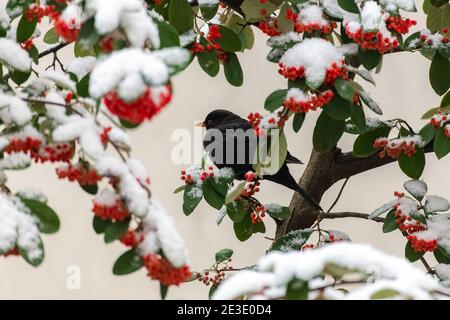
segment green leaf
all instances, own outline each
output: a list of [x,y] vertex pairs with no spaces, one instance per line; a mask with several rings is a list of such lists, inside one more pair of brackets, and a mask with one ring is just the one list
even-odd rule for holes
[[12,19],[13,19],[23,14],[25,10],[26,9],[35,1],[33,0],[9,0],[6,5],[6,11],[10,17]]
[[79,57],[94,56],[96,55],[95,51],[93,47],[86,47],[82,45],[81,44],[80,42],[76,42],[74,46],[74,53],[75,57]]
[[[199,61],[200,66],[206,73],[212,77],[214,77],[219,73],[220,69],[220,67],[219,60],[215,51],[211,51],[205,50],[205,51],[201,53],[197,53],[198,63]],[[203,39],[201,39],[200,42],[202,45],[207,42]]]
[[201,186],[198,185],[194,183],[190,183],[192,184],[187,184],[185,190],[184,189],[183,202],[183,211],[186,216],[190,215],[194,210],[200,202],[203,197],[203,192]]
[[444,128],[441,128],[437,130],[435,137],[433,149],[438,159],[440,159],[447,155],[450,151],[450,138],[445,137],[445,132]]
[[366,120],[364,110],[361,106],[353,104],[351,108],[351,119],[353,124],[358,128],[359,132],[365,132],[366,130]]
[[[275,10],[276,10],[278,6],[269,1],[262,3],[260,1],[256,0],[244,0],[240,7],[244,13],[246,18],[249,22],[253,22],[262,20],[264,17],[269,15]],[[264,16],[261,14],[262,10],[266,10],[266,15]]]
[[219,29],[221,34],[220,38],[216,39],[216,43],[220,45],[221,49],[222,50],[228,52],[236,52],[241,50],[241,42],[238,35],[235,32],[228,28],[222,25],[219,25]]
[[373,148],[373,144],[376,139],[382,137],[387,137],[390,131],[390,127],[386,126],[382,126],[373,130],[368,131],[358,136],[353,146],[353,156],[360,158],[364,158],[374,154],[377,152],[377,149]]
[[450,87],[450,63],[449,59],[445,58],[438,52],[436,52],[432,61],[429,73],[429,77],[431,85],[437,94],[441,95],[445,94]]
[[137,253],[135,249],[131,249],[123,254],[118,258],[114,264],[113,269],[113,275],[124,275],[129,274],[138,270],[143,267],[144,263],[142,257]]
[[282,106],[287,94],[288,90],[286,89],[280,89],[282,90],[277,90],[273,92],[266,98],[264,106],[265,109],[272,112]]
[[409,157],[402,153],[398,158],[398,162],[401,169],[407,176],[413,179],[419,179],[423,172],[425,165],[425,154],[423,148],[417,148],[417,152],[411,157]]
[[220,263],[229,259],[233,254],[233,250],[231,249],[226,248],[219,251],[215,254],[215,259],[216,263]]
[[283,220],[288,219],[291,214],[289,207],[287,207],[276,205],[266,205],[265,208],[266,213],[270,215],[271,217],[276,219]]
[[339,0],[337,1],[340,7],[349,12],[358,14],[359,13],[359,9],[355,1],[353,0]]
[[105,243],[110,243],[121,238],[128,230],[130,220],[128,219],[127,219],[123,221],[117,221],[112,223],[108,225],[104,231],[104,239]]
[[27,81],[30,76],[31,72],[23,72],[16,70],[9,75],[11,75],[11,79],[18,85],[20,85]]
[[351,111],[351,104],[348,100],[344,99],[338,95],[334,95],[332,99],[330,101],[328,105],[324,106],[323,110],[327,115],[336,120],[345,120],[350,117]]
[[299,132],[304,122],[306,115],[305,113],[295,113],[294,118],[293,116],[293,121],[292,123],[294,132]]
[[263,221],[261,221],[254,224],[252,222],[252,232],[253,234],[258,233],[265,233],[266,231],[265,225]]
[[411,242],[407,242],[405,248],[405,256],[410,262],[414,262],[420,259],[425,253],[425,252],[415,252],[410,243]]
[[[428,190],[426,183],[420,180],[408,180],[410,181],[406,181],[403,185],[406,191],[407,191],[416,199],[420,201],[421,201],[427,192]],[[423,223],[426,224],[426,222]]]
[[100,36],[97,32],[95,26],[95,19],[92,17],[85,21],[82,25],[80,30],[78,39],[77,41],[81,47],[85,50],[88,50],[94,46],[100,38]]
[[77,84],[77,94],[82,97],[89,97],[89,90],[90,74],[86,74]]
[[291,20],[286,19],[287,14],[288,10],[292,10],[292,7],[286,2],[284,2],[280,10],[277,21],[277,27],[282,33],[286,33],[294,31],[294,22]]
[[123,119],[119,119],[120,123],[124,128],[129,129],[134,129],[140,126],[141,123],[132,123],[128,121]]
[[169,6],[169,12],[168,16],[170,24],[177,30],[180,35],[192,29],[194,25],[194,15],[191,6],[187,0],[171,0]]
[[436,107],[429,110],[425,113],[422,115],[421,119],[425,120],[428,119],[429,119],[434,115],[440,112],[445,113],[450,113],[450,103],[448,106],[444,107]]
[[87,193],[92,195],[96,195],[99,189],[97,184],[91,185],[81,185],[80,183],[80,187]]
[[399,293],[397,290],[391,289],[383,289],[372,294],[370,298],[372,300],[384,299],[393,298],[399,295]]
[[112,221],[104,219],[102,219],[96,216],[94,216],[92,224],[93,226],[93,228],[96,233],[96,234],[100,234],[104,232],[109,225],[112,224]]
[[58,231],[60,226],[60,221],[55,211],[48,206],[44,203],[33,199],[24,198],[20,197],[21,202],[26,205],[31,212],[38,220],[38,228],[40,232],[49,234],[54,233]]
[[59,34],[56,33],[55,28],[51,28],[46,32],[44,36],[43,41],[48,44],[54,44],[58,42],[59,40]]
[[363,91],[361,91],[360,93],[359,91],[359,96],[364,103],[366,105],[375,113],[379,115],[381,115],[383,114],[381,109],[377,103],[370,97],[370,95]]
[[231,202],[226,205],[227,210],[227,214],[233,222],[237,223],[241,222],[244,217],[246,214],[244,202],[241,200],[238,200]]
[[286,291],[286,299],[291,300],[307,300],[309,291],[309,287],[308,282],[303,280],[294,278],[294,279],[290,280],[287,286]]
[[228,58],[226,62],[224,64],[224,70],[225,76],[227,80],[231,85],[236,86],[242,86],[243,82],[243,72],[239,61],[236,54],[231,52],[229,53],[228,54]]
[[216,14],[218,10],[219,6],[219,5],[217,2],[216,4],[209,5],[211,4],[204,5],[200,5],[200,9],[203,17],[204,18],[207,20],[211,20]]
[[253,225],[251,219],[250,214],[246,214],[243,219],[239,222],[233,224],[233,228],[237,239],[243,242],[247,240],[251,237],[253,233],[253,228],[252,230]]
[[207,203],[214,208],[218,210],[220,210],[224,204],[224,196],[217,191],[213,186],[209,179],[204,181],[203,186],[202,184],[203,195]]
[[305,229],[303,230],[295,230],[290,232],[284,236],[275,241],[269,251],[279,250],[277,251],[300,250],[310,237],[313,231],[310,229]]
[[429,8],[427,20],[427,28],[434,32],[439,31],[440,31],[445,28],[449,28],[450,30],[450,6],[448,3],[438,8],[431,6]]
[[341,121],[335,120],[327,115],[326,113],[322,112],[319,117],[316,123],[313,134],[313,141],[314,149],[319,152],[324,151],[330,150],[335,147],[343,134],[345,125],[345,121]]
[[383,224],[383,225],[382,229],[383,233],[389,233],[398,229],[398,226],[396,222],[395,211],[396,210],[391,210],[387,215]]
[[241,181],[229,190],[225,198],[225,204],[228,204],[235,200],[235,199],[241,195],[241,194],[245,189],[246,185],[246,181]]
[[160,38],[160,48],[175,47],[176,47],[180,46],[180,42],[178,33],[176,29],[174,27],[167,23],[163,22],[159,22],[158,25],[159,32]]
[[434,7],[438,7],[443,6],[443,5],[448,3],[450,1],[446,0],[431,0],[430,2]]
[[381,60],[382,55],[377,51],[375,50],[366,50],[360,47],[359,46],[358,53],[358,57],[362,65],[369,71],[377,67]]
[[22,15],[17,27],[16,39],[18,43],[19,43],[23,42],[31,37],[36,29],[37,22],[38,21],[33,19],[31,22],[26,19],[25,15]]
[[424,143],[424,146],[428,145],[435,137],[437,130],[435,127],[429,124],[427,124],[420,130],[419,134],[421,137]]
[[443,247],[439,246],[438,246],[436,250],[433,253],[438,263],[450,264],[450,253],[447,252]]
[[38,248],[40,249],[39,251],[39,255],[37,256],[34,255],[38,252],[33,252],[33,255],[30,255],[30,252],[27,251],[27,248],[21,246],[19,242],[17,245],[18,249],[21,256],[31,265],[35,267],[40,265],[44,259],[45,253],[42,240],[40,236],[36,234],[36,237],[32,239],[28,239],[28,241],[33,241],[31,242],[37,243]]
[[160,295],[162,300],[165,300],[167,296],[169,288],[170,287],[162,284],[160,284]]
[[176,194],[185,190],[186,189],[186,185],[182,185],[178,187],[174,190],[174,194]]
[[218,286],[217,286],[213,284],[212,286],[211,284],[211,286],[208,293],[208,297],[211,301],[213,295],[216,290],[217,290]]
[[350,80],[344,80],[341,78],[339,78],[335,80],[335,86],[336,90],[341,97],[351,102],[353,102],[354,98],[354,96],[357,91],[355,87]]

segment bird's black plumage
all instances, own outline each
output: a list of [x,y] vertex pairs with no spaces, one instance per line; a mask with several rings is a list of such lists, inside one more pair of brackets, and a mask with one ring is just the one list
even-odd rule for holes
[[[207,130],[203,140],[203,145],[206,152],[218,168],[228,167],[233,169],[236,179],[243,180],[246,172],[254,170],[252,164],[257,147],[256,142],[258,138],[248,121],[229,111],[218,109],[209,113],[203,123]],[[307,192],[300,187],[292,176],[287,165],[288,163],[299,164],[303,164],[300,160],[293,156],[288,152],[285,161],[278,171],[272,175],[264,175],[264,179],[269,180],[282,185],[297,192],[301,195],[312,205],[319,210],[323,211],[321,207],[309,196]]]

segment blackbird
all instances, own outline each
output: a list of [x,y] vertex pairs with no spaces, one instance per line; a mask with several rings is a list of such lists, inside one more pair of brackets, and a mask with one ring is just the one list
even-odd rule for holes
[[[209,113],[203,122],[198,124],[207,129],[203,141],[203,147],[215,165],[219,168],[228,167],[234,170],[236,180],[244,180],[246,172],[253,171],[253,163],[254,155],[257,149],[257,144],[258,138],[249,122],[237,115],[229,111],[218,109]],[[263,178],[282,185],[298,193],[316,209],[323,211],[321,207],[313,200],[305,190],[300,187],[292,176],[287,165],[288,164],[301,164],[303,163],[288,152],[284,163],[276,173],[271,175],[264,175]]]

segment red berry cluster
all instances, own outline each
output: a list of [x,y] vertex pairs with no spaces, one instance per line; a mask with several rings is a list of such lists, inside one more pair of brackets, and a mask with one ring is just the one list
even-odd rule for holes
[[45,16],[49,16],[54,13],[55,6],[54,5],[44,6],[40,6],[36,4],[31,4],[26,10],[24,14],[26,20],[29,22],[37,21],[39,23],[41,22],[43,17]]
[[117,198],[114,203],[115,204],[110,205],[106,205],[101,203],[96,203],[95,198],[93,201],[93,206],[92,210],[96,216],[104,220],[122,221],[128,217],[129,213],[123,202],[122,202],[120,198]]
[[70,104],[70,103],[72,100],[74,96],[73,92],[72,91],[68,91],[65,95],[64,99],[66,103],[66,104]]
[[114,49],[114,41],[112,37],[103,37],[99,42],[99,46],[102,51],[105,52],[112,52]]
[[417,24],[417,21],[409,19],[410,18],[404,19],[399,15],[397,16],[391,16],[386,19],[386,24],[388,29],[392,31],[394,31],[399,34],[407,34],[409,31],[410,27],[411,27]]
[[[228,271],[233,271],[233,267],[227,264],[233,260],[231,258],[226,262],[224,267],[220,269],[216,269],[208,271],[202,272],[203,273],[197,272],[195,274],[195,278],[200,282],[201,282],[207,286],[211,284],[215,286],[219,286],[224,279],[225,277],[225,272]],[[214,275],[211,274],[214,273]]]
[[144,264],[148,272],[148,276],[153,279],[159,281],[163,285],[169,286],[170,285],[178,285],[183,282],[189,279],[192,275],[190,270],[188,266],[184,266],[176,268],[166,259],[160,256],[153,254],[149,254],[144,257]]
[[9,154],[19,152],[29,153],[33,155],[34,154],[38,154],[40,147],[42,143],[41,140],[31,137],[27,137],[24,139],[18,139],[16,138],[10,139],[8,146],[5,148],[4,152]]
[[249,171],[244,174],[244,178],[245,178],[247,182],[253,182],[255,180],[256,176],[255,172]]
[[259,126],[261,122],[262,118],[261,114],[257,112],[255,113],[250,113],[247,117],[247,119],[250,124],[255,131],[255,134],[258,136],[262,135],[262,130]]
[[76,25],[76,21],[75,18],[72,18],[67,21],[63,19],[62,19],[60,14],[56,12],[54,12],[50,15],[54,22],[54,28],[57,34],[61,37],[68,42],[73,42],[77,40],[79,34],[80,28],[80,27]]
[[447,114],[445,114],[439,113],[435,115],[430,119],[429,124],[434,127],[438,128],[442,127],[440,126],[447,121]]
[[329,24],[324,25],[317,23],[302,23],[301,19],[298,18],[298,13],[295,12],[290,9],[288,9],[286,16],[286,20],[290,20],[294,22],[294,28],[296,32],[301,33],[311,33],[317,31],[321,32],[326,35],[331,34],[333,30],[338,25],[334,21]]
[[100,137],[102,144],[106,145],[108,143],[109,139],[109,134],[112,129],[111,127],[106,127],[106,129],[105,127],[100,135]]
[[120,242],[124,244],[125,246],[129,247],[133,247],[133,248],[140,244],[144,239],[144,235],[133,230],[129,229],[120,239]]
[[436,250],[438,245],[436,239],[430,240],[419,239],[414,235],[409,235],[408,234],[407,239],[410,243],[414,251],[419,252],[428,252],[426,251],[432,252]]
[[278,73],[282,75],[286,78],[293,81],[299,78],[303,78],[305,75],[305,70],[303,66],[298,66],[288,67],[281,63],[280,62]]
[[269,115],[267,119],[267,123],[272,125],[276,125],[276,127],[281,128],[284,124],[286,120],[284,116],[283,116],[281,111],[280,110],[277,114],[277,116],[273,116]]
[[358,44],[361,48],[369,50],[376,50],[380,53],[383,54],[391,51],[395,48],[399,46],[399,43],[397,39],[386,37],[380,32],[376,31],[372,32],[366,32],[360,27],[356,32],[352,32],[347,26],[346,33],[354,42]]
[[255,207],[253,212],[251,214],[251,218],[252,224],[256,224],[260,222],[262,222],[262,220],[265,216],[266,215],[264,206],[262,205],[260,205]]
[[282,34],[278,29],[277,21],[278,22],[277,18],[270,18],[272,19],[264,20],[260,21],[258,27],[262,32],[269,36],[278,36]]
[[404,154],[408,157],[412,157],[417,151],[416,146],[414,141],[410,141],[404,140],[403,141],[395,139],[395,141],[389,141],[387,137],[382,137],[375,140],[373,144],[374,149],[382,148],[383,149],[379,154],[379,158],[384,158],[386,155],[392,158],[399,158],[400,154]]
[[[344,80],[348,78],[347,72],[348,74],[347,68],[343,67],[343,62],[337,63],[339,62],[334,62],[326,71],[326,77],[324,81],[324,85],[333,84],[338,77],[342,77]],[[288,67],[281,63],[280,62],[278,73],[282,75],[289,80],[293,81],[299,78],[303,78],[305,75],[305,68],[302,66],[298,66]]]
[[67,178],[70,182],[78,181],[80,185],[94,185],[102,179],[97,173],[94,169],[86,168],[83,164],[79,163],[75,165],[69,164],[62,167],[56,168],[56,172],[59,179],[63,179]]
[[344,62],[343,60],[339,65],[335,62],[330,66],[332,67],[327,68],[326,73],[326,77],[324,81],[324,85],[332,85],[337,78],[343,78],[344,80],[348,79],[348,69],[343,66]]
[[313,244],[306,244],[300,249],[303,251],[311,249],[314,249],[315,247],[315,245]]
[[[429,46],[440,45],[433,42],[435,41],[427,35],[425,34],[421,34],[420,39],[422,43],[422,46],[427,45]],[[448,36],[449,29],[445,28],[440,31],[442,36],[440,39],[440,44],[447,44],[450,42],[450,38]]]
[[318,93],[314,96],[309,97],[309,99],[305,101],[298,101],[293,97],[288,98],[283,102],[283,106],[296,113],[305,113],[311,110],[314,111],[320,108],[329,103],[329,101],[333,98],[334,94],[331,90],[328,90],[323,93]]
[[110,112],[127,121],[134,124],[138,124],[142,122],[146,119],[150,120],[157,114],[171,101],[172,98],[171,85],[166,85],[164,90],[156,90],[148,87],[142,95],[137,99],[131,102],[123,101],[115,90],[105,96],[103,100],[104,103]]
[[256,193],[260,191],[259,185],[260,187],[260,182],[258,181],[256,181],[246,186],[246,189],[241,193],[240,197],[247,199],[254,195]]
[[[208,170],[202,170],[199,177],[201,181],[205,181],[207,178],[211,178],[214,177],[214,167],[209,165]],[[181,173],[181,180],[185,182],[185,184],[190,184],[194,182],[192,175],[187,173],[186,170],[182,170]]]
[[49,144],[40,149],[38,154],[31,154],[31,157],[37,162],[43,163],[49,161],[53,163],[56,162],[70,162],[70,161],[74,155],[75,149],[71,144],[67,143],[55,143],[53,144]]

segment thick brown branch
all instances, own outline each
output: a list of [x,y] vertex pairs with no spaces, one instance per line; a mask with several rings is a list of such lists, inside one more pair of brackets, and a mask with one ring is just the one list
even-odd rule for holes
[[367,214],[355,212],[334,212],[330,213],[323,213],[320,215],[321,219],[328,219],[349,218],[358,218],[376,221],[377,222],[384,222],[385,219],[380,217],[376,217],[371,219],[369,219],[369,215]]

